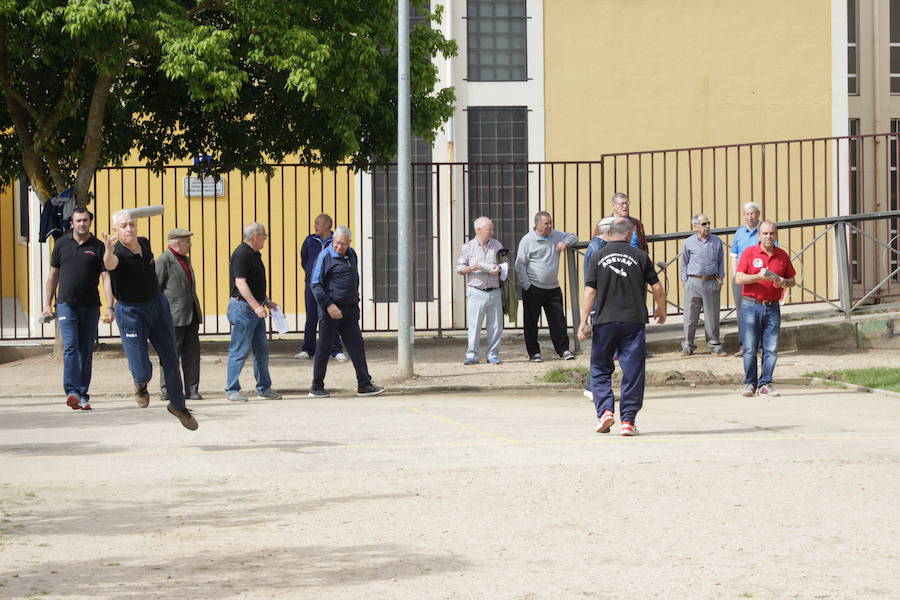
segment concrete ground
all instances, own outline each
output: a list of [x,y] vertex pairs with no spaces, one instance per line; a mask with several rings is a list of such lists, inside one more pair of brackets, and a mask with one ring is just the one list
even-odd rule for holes
[[[149,408],[140,410],[128,396],[95,394],[95,411],[69,411],[57,395],[0,395],[0,598],[114,598],[897,598],[900,593],[900,478],[900,400],[891,396],[787,385],[781,398],[742,398],[729,387],[666,387],[649,389],[636,438],[593,433],[593,408],[576,389],[487,389],[479,393],[405,393],[362,399],[349,395],[317,400],[300,395],[234,405],[217,396],[192,404],[201,426],[195,433],[183,429],[154,398]],[[46,369],[41,385],[53,391],[59,374]],[[29,374],[24,361],[16,372]]]

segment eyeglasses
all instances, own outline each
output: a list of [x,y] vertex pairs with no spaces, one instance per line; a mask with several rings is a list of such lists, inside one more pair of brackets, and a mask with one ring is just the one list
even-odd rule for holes
[[703,222],[699,223],[699,225],[704,226],[709,226],[710,224],[710,222],[708,221]]

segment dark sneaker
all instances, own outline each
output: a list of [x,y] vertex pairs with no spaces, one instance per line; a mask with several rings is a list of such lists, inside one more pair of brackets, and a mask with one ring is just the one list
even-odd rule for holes
[[542,362],[542,357],[540,353],[536,353],[536,354],[530,356],[529,359],[532,362]]
[[308,394],[309,397],[330,397],[330,392],[326,391],[324,388],[320,389],[311,388]]
[[193,392],[188,395],[187,398],[193,400],[203,400],[203,398],[199,392]]
[[371,383],[364,386],[358,388],[357,396],[371,396],[378,395],[384,392],[386,390],[382,387],[377,386]]
[[569,350],[565,350],[560,356],[563,360],[571,360],[575,359],[575,355],[570,351]]
[[598,433],[608,433],[610,430],[614,422],[614,417],[613,413],[609,410],[605,410],[602,415],[597,424],[596,431]]
[[74,410],[80,410],[80,399],[78,395],[74,393],[70,393],[67,395],[66,404],[68,406]]
[[141,385],[135,384],[135,391],[134,395],[137,405],[141,408],[146,408],[149,404],[150,399],[146,384]]
[[266,388],[268,389],[262,390],[257,392],[257,397],[261,399],[281,399],[282,395],[276,391],[271,388]]
[[167,411],[178,418],[182,425],[186,428],[192,431],[198,429],[198,423],[191,413],[189,409],[180,410],[175,408],[171,403],[167,403]]

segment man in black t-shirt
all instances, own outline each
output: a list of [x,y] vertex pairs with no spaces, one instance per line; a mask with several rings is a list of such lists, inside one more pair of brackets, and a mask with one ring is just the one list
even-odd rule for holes
[[[614,370],[614,357],[618,352],[618,360],[623,373],[620,394],[620,417],[623,435],[629,436],[636,435],[635,418],[642,405],[644,392],[646,352],[645,325],[649,321],[646,306],[646,286],[650,284],[656,306],[654,316],[661,325],[666,320],[665,293],[647,253],[630,245],[633,226],[630,220],[618,218],[610,225],[609,244],[591,256],[582,305],[582,321],[577,335],[582,342],[591,334],[592,340],[590,381],[598,420],[596,429],[597,433],[608,433],[614,421],[614,396],[611,384],[611,376]],[[596,300],[596,312],[591,316]]]
[[45,285],[45,303],[42,314],[49,317],[52,313],[52,303],[55,295],[59,331],[63,344],[63,383],[67,405],[75,410],[91,410],[90,397],[88,391],[91,380],[93,347],[97,336],[100,311],[100,297],[98,291],[98,281],[102,276],[107,307],[104,318],[108,321],[113,319],[113,298],[109,275],[103,262],[104,244],[90,232],[93,216],[85,207],[76,207],[71,218],[72,230],[55,241],[50,261],[50,272]]
[[268,365],[269,349],[266,328],[267,309],[279,309],[278,305],[266,296],[266,274],[260,251],[268,238],[264,225],[255,221],[244,228],[242,242],[231,255],[229,273],[231,296],[227,310],[227,317],[232,326],[227,367],[226,400],[246,403],[248,399],[241,391],[239,375],[252,348],[254,358],[254,372],[256,379],[257,397],[263,399],[280,399],[281,395],[272,388]]
[[149,405],[149,394],[147,389],[152,373],[147,341],[152,344],[158,355],[169,398],[167,409],[188,430],[197,430],[198,423],[186,406],[173,322],[168,301],[160,291],[156,274],[154,257],[148,239],[137,236],[136,222],[126,209],[113,214],[114,235],[102,234],[104,249],[104,262],[110,274],[113,291],[116,297],[115,316],[118,323],[123,346],[135,386],[135,398],[139,407],[144,408]]

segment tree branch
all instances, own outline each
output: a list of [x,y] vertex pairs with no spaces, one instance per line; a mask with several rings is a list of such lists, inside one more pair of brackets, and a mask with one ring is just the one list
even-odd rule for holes
[[60,167],[60,163],[58,153],[54,150],[47,149],[45,153],[46,164],[50,173],[52,179],[57,192],[60,193],[68,187],[64,176]]
[[98,77],[92,93],[88,117],[86,124],[82,157],[78,170],[75,187],[77,205],[84,206],[87,201],[90,182],[93,178],[99,158],[102,144],[102,131],[105,111],[114,76],[101,74]]
[[39,128],[35,136],[35,146],[42,147],[51,138],[54,130],[59,122],[65,115],[67,111],[71,106],[71,102],[75,91],[75,83],[84,61],[83,57],[78,57],[74,62],[64,82],[62,92],[58,101],[49,117],[39,122]]
[[188,12],[188,16],[193,17],[203,12],[212,11],[220,12],[226,10],[227,6],[227,0],[205,0],[205,1],[192,8]]

